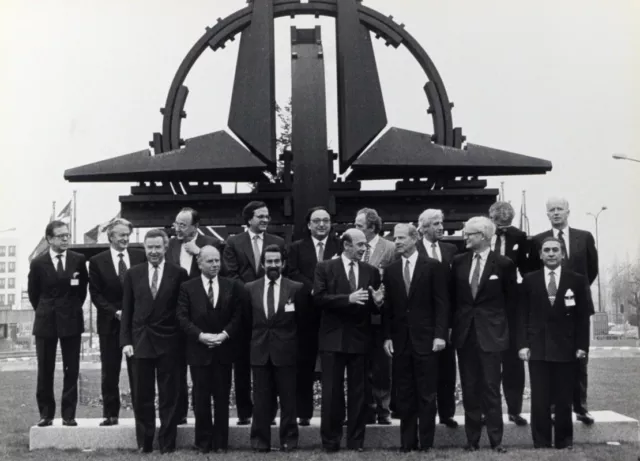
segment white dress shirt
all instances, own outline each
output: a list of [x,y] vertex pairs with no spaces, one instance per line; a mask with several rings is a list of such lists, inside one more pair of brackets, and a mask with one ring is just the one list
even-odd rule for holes
[[[213,303],[213,307],[216,307],[220,292],[219,287],[219,282],[217,276],[212,279],[213,280],[212,287],[214,296]],[[209,284],[209,278],[203,274],[201,274],[201,278],[203,283],[203,285],[205,292],[208,296]]]
[[418,252],[414,251],[412,255],[407,258],[403,256],[402,257],[402,272],[404,278],[404,271],[408,260],[409,264],[410,282],[412,281],[418,256]]
[[506,236],[504,233],[501,237],[501,244],[499,249],[495,249],[497,239],[497,235],[493,234],[491,241],[491,249],[498,254],[504,256],[506,253]]
[[319,240],[312,236],[312,243],[313,241],[316,257],[318,254],[319,248],[317,244],[322,243],[323,249],[323,260],[324,260],[328,259],[327,248],[327,242],[328,238],[326,236],[323,240]]
[[371,253],[369,257],[371,258],[371,255],[375,249],[377,245],[380,238],[379,235],[375,235],[373,239],[367,243],[370,247],[370,253]]
[[62,261],[63,270],[66,270],[66,262],[67,252],[66,250],[61,253],[57,253],[50,249],[49,252],[51,258],[53,263],[54,268],[58,269],[57,268],[58,260],[57,256],[60,255],[63,257],[61,259]]
[[198,235],[196,234],[192,239],[188,241],[184,240],[182,241],[180,249],[180,256],[179,260],[180,266],[186,270],[188,274],[190,274],[192,266],[193,259],[193,255],[187,252],[185,248],[185,244],[193,240],[197,239]]
[[[277,313],[279,304],[281,284],[282,276],[279,276],[277,280],[275,280],[274,291],[274,314]],[[264,278],[265,283],[264,287],[263,302],[263,308],[265,313],[265,317],[268,318],[267,296],[268,292],[269,285],[271,281],[266,275]]]
[[359,284],[359,266],[357,261],[353,261],[347,258],[343,252],[341,255],[341,258],[345,269],[345,273],[347,277],[347,281],[349,278],[350,266],[351,262],[354,262],[353,270],[354,270],[356,282],[356,286],[360,285]]
[[478,253],[474,252],[472,255],[472,263],[470,272],[469,277],[469,281],[470,285],[475,269],[475,267],[478,262],[476,259],[476,254],[480,254],[480,261],[479,259],[480,266],[479,279],[483,278],[482,277],[483,273],[487,260],[491,248],[488,248],[483,251]]
[[110,246],[110,251],[112,259],[115,269],[116,275],[119,275],[119,260],[120,262],[119,254],[122,253],[123,255],[122,259],[125,263],[127,270],[131,267],[129,254],[127,250],[119,251]]
[[559,234],[560,229],[552,228],[553,235],[554,237],[559,239],[563,241],[565,246],[566,252],[566,258],[568,259],[570,256],[570,248],[569,241],[570,243],[569,234],[569,226],[564,227],[566,228],[561,229],[563,231],[563,235],[562,239],[560,239]]
[[264,237],[264,233],[258,234],[255,233],[250,230],[248,230],[248,231],[250,238],[251,247],[253,248],[253,243],[256,236],[258,237],[257,242],[259,253],[262,254],[263,250]]
[[[557,268],[553,270],[555,276],[556,286],[558,288],[560,284],[561,268],[561,266],[558,266]],[[552,270],[545,266],[544,268],[545,286],[546,289],[549,285],[550,279],[550,273]]]
[[[158,265],[158,275],[157,286],[158,290],[159,290],[163,274],[165,263],[165,259],[163,259]],[[149,272],[148,277],[149,275],[149,287],[153,286],[152,285],[153,275],[155,269],[153,265],[149,262],[148,264]]]
[[[441,262],[442,262],[442,255],[440,246],[438,242],[433,242],[429,241],[426,237],[423,237],[423,244],[426,250],[428,256]],[[432,248],[432,243],[436,243],[435,251],[435,255],[433,254],[434,250],[434,248]]]

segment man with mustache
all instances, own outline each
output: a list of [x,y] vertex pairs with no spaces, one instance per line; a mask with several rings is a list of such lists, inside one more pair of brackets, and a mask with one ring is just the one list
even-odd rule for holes
[[270,245],[264,248],[261,261],[265,271],[265,277],[244,285],[248,301],[246,305],[246,317],[251,327],[251,336],[250,357],[253,374],[254,415],[251,430],[251,446],[255,451],[268,452],[271,448],[271,428],[272,412],[271,399],[275,390],[280,400],[281,415],[280,422],[280,451],[296,450],[298,443],[298,427],[296,421],[296,372],[298,341],[297,326],[297,312],[305,310],[306,295],[302,284],[281,276],[284,267],[285,253],[279,245]]

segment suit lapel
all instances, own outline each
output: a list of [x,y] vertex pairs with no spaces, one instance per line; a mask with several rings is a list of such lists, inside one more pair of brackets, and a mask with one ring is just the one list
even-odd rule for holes
[[281,280],[280,293],[278,305],[275,314],[276,316],[285,313],[285,305],[289,299],[290,288],[287,280],[283,277]]
[[560,275],[560,279],[553,306],[554,313],[562,312],[560,310],[559,300],[563,299],[566,290],[566,286],[568,282],[567,279],[567,270],[561,271]]
[[486,263],[480,278],[480,282],[478,287],[478,291],[475,298],[480,294],[486,283],[493,271],[493,267],[495,263],[495,253],[492,251],[490,251],[487,257]]
[[576,229],[569,228],[569,234],[570,232],[569,241],[569,256],[568,260],[571,260],[578,250],[580,237],[576,231],[574,230]]
[[466,291],[470,299],[473,300],[473,298],[469,281],[470,279],[472,262],[473,252],[469,250],[465,255],[465,256],[461,263],[460,268],[463,276],[466,283],[462,285],[466,287]]
[[266,314],[266,307],[264,304],[265,294],[264,289],[265,291],[265,284],[264,279],[259,279],[259,283],[257,284],[253,295],[256,299],[255,305],[259,307],[257,315],[261,318],[263,322],[268,322]]
[[382,252],[383,252],[383,245],[382,238],[383,237],[379,236],[378,241],[375,247],[371,250],[371,254],[369,258],[369,264],[374,265],[372,266],[377,266],[379,261],[380,261]]
[[[114,265],[111,253],[109,249],[101,263],[103,265],[104,275],[113,279],[119,279],[118,274]],[[133,266],[133,263],[131,259],[131,253],[127,252],[129,256],[130,266]]]
[[425,262],[418,256],[414,270],[413,276],[411,280],[410,287],[408,295],[408,299],[411,299],[415,292],[419,283],[420,283],[420,278],[422,274],[425,269]]
[[180,265],[180,255],[182,243],[182,241],[176,238],[174,238],[174,243],[171,249],[171,259],[178,265]]

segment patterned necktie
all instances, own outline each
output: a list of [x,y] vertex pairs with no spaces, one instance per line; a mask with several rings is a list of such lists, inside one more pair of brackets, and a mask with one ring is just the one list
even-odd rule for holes
[[64,269],[62,261],[62,256],[63,255],[59,254],[55,257],[58,259],[56,268],[58,275],[62,276],[64,273]]
[[260,259],[261,255],[258,243],[260,236],[256,235],[253,238],[253,245],[254,260],[256,269],[260,268]]
[[323,261],[324,255],[324,246],[323,242],[318,242],[317,247],[317,261]]
[[371,247],[367,242],[366,247],[366,249],[363,257],[363,261],[368,264],[371,253]]
[[406,292],[408,294],[409,294],[411,281],[410,264],[410,262],[407,258],[404,268],[403,272],[403,276]]
[[479,253],[474,256],[475,260],[475,267],[472,275],[471,282],[471,287],[472,297],[475,299],[478,290],[480,274],[481,257]]
[[121,282],[122,283],[123,283],[126,271],[127,271],[127,267],[124,261],[124,254],[119,252],[118,256],[119,260],[118,265],[118,275]]
[[152,297],[155,299],[157,295],[158,289],[158,266],[154,264],[154,271],[152,276],[151,289]]
[[350,267],[348,276],[350,285],[351,291],[354,292],[357,290],[357,282],[354,268],[355,264],[352,260],[349,264]]
[[547,287],[548,294],[551,304],[554,304],[557,293],[557,285],[554,271],[550,271],[549,276],[549,283]]
[[269,281],[269,285],[267,293],[267,317],[268,319],[274,316],[275,314],[275,298],[274,291],[275,281]]
[[558,238],[560,239],[562,247],[563,247],[565,252],[566,258],[569,258],[569,248],[566,243],[563,230],[559,230],[558,233]]
[[438,256],[437,249],[437,245],[434,241],[431,245],[432,253],[432,258],[437,260],[440,261],[440,259]]
[[215,308],[213,285],[213,279],[209,279],[209,285],[208,289],[207,294],[212,306]]

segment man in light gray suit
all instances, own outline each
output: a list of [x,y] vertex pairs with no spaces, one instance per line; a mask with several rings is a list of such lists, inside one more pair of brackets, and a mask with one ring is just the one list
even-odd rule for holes
[[[373,346],[370,352],[368,364],[368,378],[366,388],[366,402],[369,407],[368,424],[391,424],[390,411],[389,407],[391,394],[391,359],[385,352],[383,347],[384,339],[381,322],[381,315],[372,313]],[[363,208],[357,212],[355,220],[355,227],[364,233],[367,241],[365,253],[362,260],[367,263],[377,268],[382,272],[388,265],[396,259],[395,245],[381,236],[382,228],[382,221],[376,210],[369,208]]]

